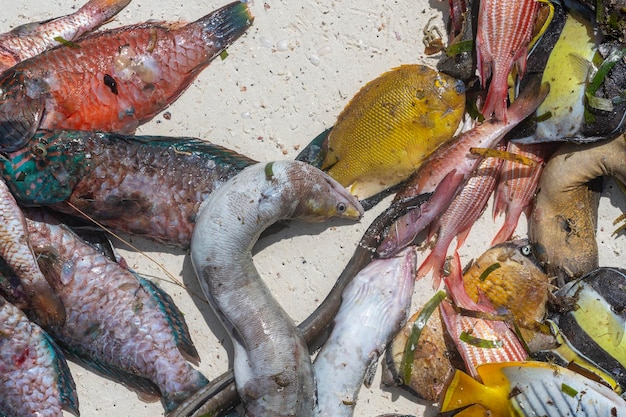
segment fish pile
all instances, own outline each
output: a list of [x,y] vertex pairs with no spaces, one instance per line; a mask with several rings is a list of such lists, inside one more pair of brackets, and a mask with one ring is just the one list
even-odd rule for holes
[[[0,36],[0,160],[3,224],[0,257],[0,371],[0,416],[79,414],[79,400],[65,357],[138,393],[144,399],[160,399],[167,416],[235,415],[242,412],[247,416],[353,416],[362,384],[369,385],[381,355],[385,385],[402,386],[453,415],[625,415],[626,362],[623,345],[626,275],[621,268],[600,267],[596,240],[599,177],[609,176],[626,185],[626,99],[626,54],[619,25],[607,26],[621,11],[601,2],[549,1],[450,0],[450,33],[437,70],[424,65],[400,65],[366,84],[338,116],[336,124],[313,140],[294,161],[261,162],[194,137],[134,136],[135,130],[180,97],[199,74],[252,26],[253,18],[246,2],[232,2],[192,22],[147,22],[110,29],[97,29],[127,6],[130,0],[91,0],[71,15],[17,28]],[[324,221],[334,217],[356,220],[391,192],[396,197],[368,228],[334,287],[318,308],[298,326],[277,302],[253,264],[252,248],[268,226],[287,220]],[[233,369],[211,382],[193,366],[201,360],[181,311],[160,287],[131,269],[98,230],[99,245],[87,239],[94,225],[190,250],[192,264],[205,298],[223,324],[234,346]],[[493,194],[494,217],[504,214],[504,223],[486,252],[462,270],[458,252]],[[409,319],[415,280],[427,278],[446,287]],[[528,237],[512,240],[522,212],[528,220]]]

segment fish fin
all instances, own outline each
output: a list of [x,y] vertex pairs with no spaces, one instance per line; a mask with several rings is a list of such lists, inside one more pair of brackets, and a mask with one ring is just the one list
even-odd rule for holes
[[218,49],[215,56],[232,44],[238,38],[250,27],[254,19],[250,11],[247,3],[240,1],[234,1],[189,24],[202,27],[203,37],[206,40],[208,49]]
[[204,155],[211,155],[213,160],[217,163],[225,163],[229,165],[234,165],[239,170],[259,162],[239,153],[219,145],[214,144],[197,138],[189,137],[181,137],[175,138],[171,137],[151,136],[132,136],[120,135],[109,133],[110,137],[114,139],[131,143],[136,142],[165,147],[173,147],[176,152],[185,153],[200,153]]
[[592,63],[588,60],[579,54],[572,52],[567,57],[571,67],[575,72],[574,79],[582,81],[580,82],[585,82],[589,73]]
[[79,9],[76,13],[83,13],[89,16],[97,16],[97,20],[102,22],[102,25],[111,19],[129,4],[131,0],[90,0]]
[[507,115],[508,119],[508,123],[514,124],[518,124],[533,113],[545,99],[550,90],[550,86],[548,82],[541,83],[541,77],[533,74],[526,74],[528,75],[524,78],[529,80],[525,87],[514,102],[508,109]]
[[58,386],[61,402],[63,409],[71,413],[76,416],[79,416],[78,403],[78,398],[74,381],[71,373],[61,349],[52,338],[51,336],[44,331],[42,333],[49,348],[55,360],[54,367],[58,375]]
[[459,233],[458,233],[456,237],[457,239],[457,243],[456,248],[457,250],[464,244],[472,229],[471,225],[465,229]]
[[435,245],[429,254],[424,260],[416,272],[416,279],[420,279],[424,277],[432,270],[433,289],[439,288],[443,274],[443,268],[449,245],[450,242],[446,242],[440,239],[438,239]]
[[459,370],[456,370],[445,392],[441,405],[440,411],[443,412],[461,409],[477,404],[477,401],[484,396],[483,392],[489,389],[477,381],[469,375]]
[[305,162],[320,169],[328,151],[328,137],[332,129],[332,127],[325,130],[317,136],[294,158],[299,161]]
[[128,388],[134,391],[143,398],[161,398],[161,393],[157,385],[147,378],[136,375],[117,368],[101,360],[90,357],[87,353],[79,351],[61,342],[58,342],[68,358],[72,359],[101,376],[111,380],[122,384]]
[[188,327],[185,321],[182,313],[174,303],[171,297],[154,283],[136,274],[135,274],[141,286],[148,292],[159,308],[164,314],[168,322],[173,333],[174,339],[179,350],[185,355],[195,364],[199,363],[200,358],[191,338]]

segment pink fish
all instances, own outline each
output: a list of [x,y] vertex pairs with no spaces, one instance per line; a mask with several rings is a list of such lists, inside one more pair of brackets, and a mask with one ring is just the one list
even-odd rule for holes
[[537,0],[481,0],[479,8],[476,42],[476,46],[479,75],[483,87],[487,86],[487,81],[491,77],[489,88],[482,110],[483,115],[488,118],[495,112],[496,119],[505,121],[507,117],[507,107],[508,75],[516,64],[520,78],[525,71],[528,48],[537,14],[538,4]]
[[5,70],[24,60],[39,54],[48,49],[61,44],[62,40],[73,41],[85,33],[101,25],[109,20],[129,4],[130,0],[90,0],[78,10],[71,14],[42,22],[28,23],[17,27],[9,32],[0,34],[0,72]]
[[[523,361],[527,359],[528,355],[519,339],[504,321],[487,319],[460,313],[448,302],[442,302],[440,306],[440,311],[447,330],[462,357],[468,372],[475,378],[481,380],[476,369],[482,364],[498,362]],[[478,303],[474,302],[465,291],[458,253],[456,253],[452,262],[450,275],[445,278],[446,287],[456,306],[465,310],[481,313],[485,315],[497,315],[496,311],[483,294]]]
[[517,155],[525,156],[537,162],[537,166],[529,166],[518,162],[506,160],[502,165],[499,182],[496,190],[493,209],[494,220],[501,213],[505,213],[505,221],[491,243],[492,246],[510,239],[516,228],[522,212],[524,212],[527,218],[532,208],[532,201],[535,195],[540,177],[545,161],[553,151],[554,147],[547,144],[517,144],[509,141],[507,151]]
[[220,8],[193,22],[149,22],[103,31],[84,37],[74,44],[52,49],[20,63],[0,75],[0,145],[5,152],[15,150],[25,143],[37,129],[98,130],[121,133],[133,133],[139,124],[145,123],[177,99],[205,67],[249,28],[253,19],[247,4],[237,1]]
[[453,239],[457,237],[456,250],[462,246],[474,223],[485,209],[488,200],[495,189],[502,160],[498,158],[483,158],[483,159],[439,219],[431,227],[431,232],[438,230],[436,243],[429,254],[418,269],[416,276],[418,280],[427,275],[429,271],[433,269],[433,287],[438,288],[442,277],[445,260],[449,246]]
[[[509,110],[510,116],[507,121],[500,121],[496,119],[491,119],[460,135],[455,139],[443,145],[427,159],[408,181],[406,186],[397,194],[395,200],[416,196],[434,191],[447,175],[454,171],[456,176],[460,178],[459,185],[465,181],[476,167],[480,159],[470,154],[470,148],[476,147],[489,148],[494,146],[515,126],[535,111],[549,91],[549,87],[546,83],[538,89],[536,83],[530,82]],[[409,219],[416,216],[410,212],[396,221],[403,226],[391,228],[402,234],[390,233],[378,247],[377,252],[379,256],[384,257],[392,256],[407,245],[411,243],[418,233],[429,225],[422,222],[412,223]],[[452,201],[458,189],[447,187],[451,189],[447,197],[447,202]],[[441,207],[446,207],[443,197]]]

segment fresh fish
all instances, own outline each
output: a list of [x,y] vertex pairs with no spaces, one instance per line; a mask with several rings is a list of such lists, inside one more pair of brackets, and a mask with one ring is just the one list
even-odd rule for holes
[[[459,256],[455,253],[451,266],[451,273],[445,280],[446,286],[455,306],[464,310],[465,312],[457,312],[452,304],[445,301],[440,304],[440,310],[443,321],[448,332],[455,344],[469,373],[475,378],[479,376],[477,369],[480,365],[487,363],[517,361],[522,361],[528,359],[528,354],[515,333],[504,321],[496,319],[497,313],[487,298],[482,297],[476,302],[469,297],[464,288]],[[466,312],[472,312],[472,316]]]
[[482,365],[478,369],[482,384],[461,371],[457,370],[453,379],[449,386],[441,408],[442,412],[466,409],[454,414],[458,416],[480,416],[489,415],[493,417],[526,416],[567,417],[624,416],[626,412],[625,401],[610,389],[575,372],[559,366],[542,362],[529,361],[523,362],[494,363]]
[[0,162],[3,177],[18,201],[24,205],[52,205],[57,210],[83,217],[68,202],[93,219],[113,229],[143,236],[172,245],[188,248],[199,204],[215,189],[246,166],[257,163],[251,159],[222,147],[205,142],[199,139],[144,136],[132,137],[113,134],[82,131],[39,131],[29,142],[27,146],[8,154]]
[[35,315],[40,319],[42,324],[57,324],[62,325],[65,319],[65,309],[63,303],[55,293],[40,270],[35,259],[35,255],[28,241],[28,232],[24,217],[12,194],[4,181],[0,181],[0,213],[2,213],[2,222],[0,222],[0,255],[16,273],[21,285],[21,289],[26,297],[29,305]]
[[150,22],[97,32],[76,42],[76,47],[62,46],[45,52],[16,65],[0,75],[0,148],[4,151],[13,151],[25,144],[38,128],[51,130],[66,129],[113,131],[121,133],[133,133],[138,125],[147,121],[178,98],[202,70],[218,55],[247,30],[253,19],[246,4],[237,1],[223,7],[191,23],[164,23]]
[[552,147],[546,144],[518,144],[510,141],[507,145],[507,151],[517,155],[527,156],[538,164],[534,166],[529,166],[515,161],[505,160],[502,165],[494,199],[493,212],[494,219],[503,212],[505,216],[504,223],[492,241],[492,245],[505,242],[511,238],[517,226],[520,217],[523,211],[528,219],[532,210],[532,204],[545,163],[553,151]]
[[522,333],[526,342],[530,343],[533,333],[543,321],[546,315],[546,307],[550,291],[550,278],[544,271],[537,260],[532,246],[527,239],[519,239],[495,245],[490,248],[468,266],[463,275],[464,286],[467,293],[472,300],[479,302],[480,293],[487,298],[496,310],[504,314],[509,314]]
[[[411,177],[401,191],[396,194],[396,200],[425,193],[429,193],[436,189],[446,176],[453,172],[460,177],[459,185],[466,179],[479,163],[479,159],[470,155],[470,148],[480,147],[489,148],[494,146],[514,127],[532,113],[545,97],[549,90],[549,85],[543,84],[538,92],[535,84],[529,84],[515,101],[509,110],[509,116],[506,122],[491,119],[460,135],[434,152]],[[378,246],[377,253],[383,257],[390,256],[410,243],[421,230],[428,225],[400,219],[396,222],[407,224],[407,228],[402,228],[402,235],[390,235]],[[458,190],[452,186],[450,190],[445,190],[443,208],[447,205],[444,201],[450,202]],[[410,213],[404,216],[409,219]]]
[[520,77],[524,74],[529,45],[538,9],[538,2],[534,0],[505,1],[501,0],[480,0],[476,38],[476,49],[479,74],[483,87],[487,86],[487,80],[491,78],[487,95],[482,110],[483,115],[488,118],[494,113],[497,120],[507,121],[508,76],[515,64]]
[[447,342],[449,338],[445,332],[438,306],[446,297],[445,292],[439,291],[417,312],[409,319],[407,323],[387,347],[383,364],[382,382],[388,386],[398,386],[405,387],[423,399],[434,402],[440,402],[448,382],[452,377],[457,367],[463,367],[462,360],[454,348],[449,348]]
[[463,83],[423,65],[404,65],[387,72],[370,82],[357,93],[339,116],[325,143],[326,153],[321,168],[360,199],[365,199],[408,178],[434,150],[452,138],[460,123],[465,107],[465,88]]
[[621,182],[626,181],[626,138],[622,134],[612,139],[586,144],[563,144],[547,163],[540,180],[534,208],[529,221],[529,237],[535,248],[539,260],[545,264],[549,275],[557,277],[559,287],[565,282],[579,277],[598,267],[598,250],[595,234],[597,219],[599,192],[592,184],[595,179],[604,176],[613,176]]
[[495,188],[502,160],[498,158],[483,158],[474,172],[470,176],[450,204],[441,215],[439,219],[431,225],[431,232],[437,231],[436,241],[430,252],[419,267],[416,275],[417,279],[423,278],[432,270],[433,287],[438,287],[443,276],[443,270],[447,252],[452,241],[456,236],[456,251],[463,245],[474,223],[483,212],[489,199]]
[[20,62],[41,53],[50,48],[60,45],[62,41],[74,41],[85,33],[96,28],[109,20],[129,4],[131,0],[90,0],[75,12],[71,14],[41,22],[29,23],[19,26],[9,32],[0,34],[0,73]]
[[91,369],[114,380],[119,381],[145,395],[160,397],[167,413],[191,394],[208,383],[207,379],[187,362],[186,357],[198,362],[198,356],[189,334],[183,316],[166,293],[148,280],[140,277],[111,260],[83,241],[48,213],[31,209],[26,212],[31,243],[38,257],[40,265],[66,307],[67,317],[64,326],[45,326],[46,330],[70,356],[77,359]]
[[379,357],[394,334],[398,332],[407,318],[413,293],[416,262],[415,248],[406,248],[394,258],[374,260],[356,275],[353,281],[344,290],[340,309],[335,318],[333,330],[329,338],[316,357],[313,365],[317,384],[317,400],[318,404],[315,415],[321,417],[353,416],[361,384],[370,386]]
[[238,392],[248,416],[313,416],[315,401],[315,383],[308,349],[302,334],[293,321],[274,299],[254,267],[251,250],[264,229],[281,219],[295,218],[311,221],[322,221],[332,217],[359,219],[363,213],[362,206],[342,186],[318,169],[299,161],[277,161],[246,168],[209,196],[201,206],[191,240],[191,259],[204,293],[231,336],[234,346],[234,370]]
[[78,401],[73,380],[63,355],[49,336],[37,325],[31,322],[24,313],[0,296],[0,416],[19,416],[62,417],[65,409],[78,417]]

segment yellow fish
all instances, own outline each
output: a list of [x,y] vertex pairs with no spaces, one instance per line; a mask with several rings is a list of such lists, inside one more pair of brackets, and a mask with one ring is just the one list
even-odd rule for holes
[[326,141],[327,152],[321,168],[360,199],[365,199],[405,180],[421,165],[422,161],[441,145],[452,138],[459,125],[465,109],[465,88],[463,82],[423,65],[402,65],[371,81],[358,92],[339,116]]
[[489,416],[493,417],[530,416],[562,417],[569,416],[626,416],[626,406],[623,399],[609,388],[566,368],[544,362],[526,361],[522,362],[493,363],[481,365],[478,369],[482,384],[461,371],[457,370],[447,389],[441,408],[442,412],[463,409],[455,416],[470,417]]

